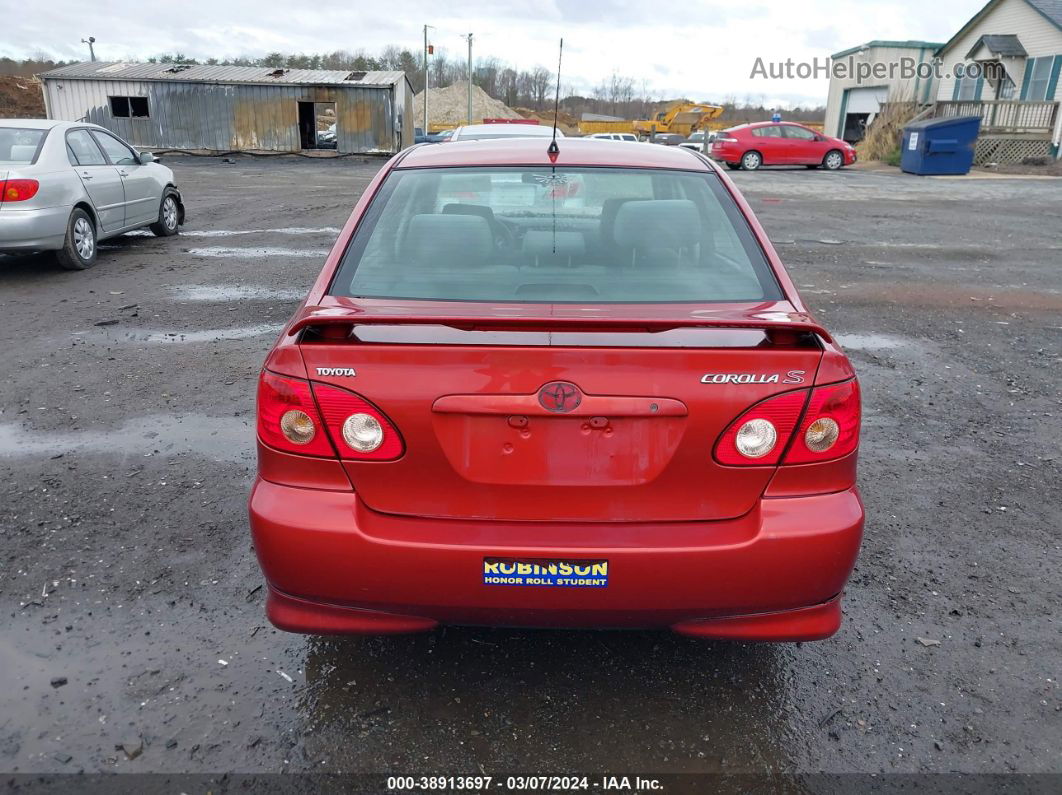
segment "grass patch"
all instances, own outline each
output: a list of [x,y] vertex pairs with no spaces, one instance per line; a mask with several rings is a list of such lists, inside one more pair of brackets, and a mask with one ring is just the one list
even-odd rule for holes
[[881,110],[867,129],[865,137],[857,146],[857,154],[861,161],[880,161],[899,166],[900,146],[903,129],[919,112],[916,103],[908,101],[883,103]]

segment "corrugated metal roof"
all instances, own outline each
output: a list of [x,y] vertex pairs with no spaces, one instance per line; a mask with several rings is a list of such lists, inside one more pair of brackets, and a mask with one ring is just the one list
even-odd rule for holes
[[919,40],[873,40],[866,43],[832,54],[830,59],[837,60],[867,49],[874,48],[905,49],[929,49],[934,50],[944,45],[938,42],[930,42]]
[[[45,79],[163,80],[181,82],[272,84],[283,85],[393,86],[406,78],[403,71],[381,71],[355,72],[344,70],[276,69],[266,67],[255,67],[117,62],[84,62],[65,66],[44,73],[40,76]],[[351,80],[352,75],[361,78]]]

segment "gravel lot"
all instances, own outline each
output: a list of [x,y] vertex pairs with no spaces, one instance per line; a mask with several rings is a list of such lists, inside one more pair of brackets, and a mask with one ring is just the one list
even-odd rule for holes
[[101,246],[99,266],[85,273],[62,272],[45,257],[0,258],[2,407],[0,421],[0,766],[4,772],[147,771],[601,772],[800,771],[1062,772],[1060,486],[1062,306],[1062,182],[1030,179],[938,179],[849,171],[772,170],[735,174],[808,300],[849,351],[862,378],[865,418],[860,479],[869,515],[864,549],[847,593],[845,626],[822,643],[773,646],[704,643],[662,634],[445,629],[430,635],[381,639],[315,639],[275,632],[264,619],[262,585],[246,527],[245,502],[253,471],[255,377],[274,335],[317,274],[324,254],[380,161],[169,159],[188,200],[188,225],[177,239],[131,235]]

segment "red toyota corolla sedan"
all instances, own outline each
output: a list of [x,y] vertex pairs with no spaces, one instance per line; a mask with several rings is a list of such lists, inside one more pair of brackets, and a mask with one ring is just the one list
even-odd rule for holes
[[826,330],[809,314],[750,207],[714,164],[689,149],[564,138],[553,156],[540,138],[415,147],[393,157],[364,192],[305,301],[268,355],[258,386],[258,474],[249,503],[254,545],[268,584],[267,615],[278,628],[305,633],[392,633],[428,630],[440,624],[600,628],[666,628],[695,637],[787,641],[827,638],[840,626],[840,597],[859,550],[864,514],[855,482],[861,399],[852,366]]
[[737,126],[720,132],[712,143],[709,154],[712,159],[725,163],[732,169],[756,170],[762,166],[785,165],[804,165],[811,169],[821,167],[833,171],[856,161],[856,152],[852,145],[840,139],[826,136],[802,125],[791,123],[762,122]]

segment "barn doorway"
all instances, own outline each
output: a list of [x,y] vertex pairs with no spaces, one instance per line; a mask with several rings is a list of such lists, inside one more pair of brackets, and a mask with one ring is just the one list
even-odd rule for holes
[[846,88],[842,105],[841,133],[840,137],[847,142],[854,144],[860,141],[864,138],[867,129],[881,109],[882,104],[887,101],[889,90],[887,86]]
[[324,102],[298,101],[298,121],[300,140],[300,148],[304,150],[327,149],[336,149],[337,145],[336,110],[336,102]]

